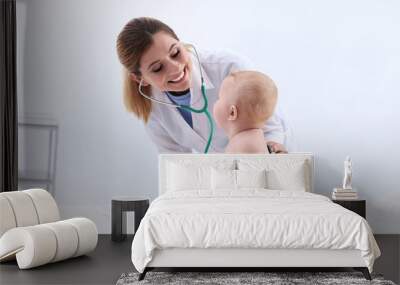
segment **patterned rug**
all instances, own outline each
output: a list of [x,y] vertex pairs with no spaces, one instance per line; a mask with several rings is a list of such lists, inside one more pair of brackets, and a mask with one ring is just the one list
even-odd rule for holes
[[248,284],[286,285],[309,284],[327,284],[332,285],[363,284],[396,285],[392,281],[384,280],[382,275],[378,275],[372,274],[373,281],[366,280],[361,272],[151,272],[147,273],[144,280],[138,281],[138,273],[123,273],[115,285],[154,284],[160,285],[169,284],[175,285],[194,284],[232,285],[237,284],[245,285]]

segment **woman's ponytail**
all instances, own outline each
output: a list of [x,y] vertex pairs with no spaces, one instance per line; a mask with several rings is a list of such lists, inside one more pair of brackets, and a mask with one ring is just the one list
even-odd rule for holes
[[[138,89],[139,85],[136,81],[132,79],[129,71],[124,68],[123,73],[123,96],[124,104],[128,112],[132,112],[140,119],[147,123],[151,112],[151,101],[145,98],[139,93]],[[145,94],[150,94],[150,86],[146,86],[141,88]]]

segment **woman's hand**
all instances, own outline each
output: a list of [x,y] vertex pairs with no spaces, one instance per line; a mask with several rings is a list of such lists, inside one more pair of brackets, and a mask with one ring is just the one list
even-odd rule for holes
[[266,141],[267,146],[271,153],[288,153],[286,149],[285,150],[285,146],[279,143],[271,141]]

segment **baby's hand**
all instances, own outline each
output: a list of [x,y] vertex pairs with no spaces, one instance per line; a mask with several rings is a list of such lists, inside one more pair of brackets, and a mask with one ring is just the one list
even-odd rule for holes
[[286,149],[285,150],[285,146],[279,143],[278,143],[271,141],[267,141],[266,143],[271,153],[288,153]]

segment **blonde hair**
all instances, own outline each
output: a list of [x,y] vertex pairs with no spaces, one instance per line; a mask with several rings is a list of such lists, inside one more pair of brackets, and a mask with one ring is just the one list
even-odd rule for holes
[[[140,119],[147,123],[152,109],[152,102],[140,95],[138,90],[139,84],[132,78],[131,73],[139,77],[141,76],[140,67],[140,60],[143,54],[149,49],[153,42],[153,35],[161,31],[168,34],[177,40],[179,40],[176,34],[171,28],[157,19],[145,17],[131,19],[124,27],[118,36],[117,41],[117,51],[119,59],[124,68],[123,69],[123,81],[124,79],[123,92],[124,104],[127,110],[135,114]],[[146,94],[151,95],[151,86],[143,86],[142,91]]]
[[277,101],[277,88],[273,80],[263,73],[256,71],[238,71],[230,74],[229,76],[233,79],[236,95],[236,102],[239,112],[243,112],[249,119],[253,119],[255,123],[264,123],[273,114]]

